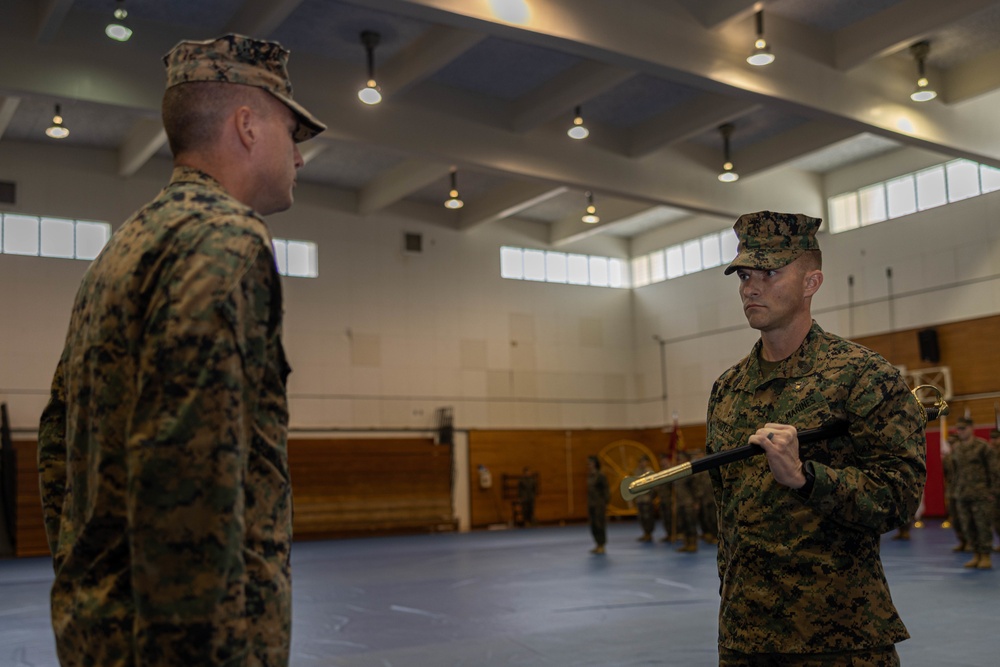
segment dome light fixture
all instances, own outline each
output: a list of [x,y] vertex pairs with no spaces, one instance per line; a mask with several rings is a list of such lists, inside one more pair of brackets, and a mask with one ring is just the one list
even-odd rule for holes
[[724,158],[723,169],[718,176],[718,180],[725,183],[736,182],[739,178],[739,174],[735,171],[730,152],[730,137],[734,128],[733,123],[728,123],[721,125],[718,129],[723,138]]
[[775,56],[771,51],[769,45],[764,37],[763,22],[763,10],[758,10],[755,15],[756,29],[756,37],[753,50],[746,60],[750,64],[756,66],[765,66],[770,64],[775,61]]
[[449,198],[444,202],[444,206],[449,209],[456,210],[463,207],[464,203],[460,197],[457,187],[457,169],[453,166],[450,173],[450,185]]
[[574,139],[579,140],[587,138],[590,134],[588,129],[584,126],[584,122],[582,116],[582,107],[578,105],[575,107],[573,123],[567,132],[568,136]]
[[61,108],[59,104],[55,104],[55,113],[52,120],[52,125],[45,130],[46,135],[55,139],[63,139],[69,136],[70,133],[63,123],[63,118],[61,115]]
[[125,23],[128,13],[124,5],[124,0],[117,0],[117,6],[113,13],[114,20],[107,25],[105,29],[106,36],[115,41],[121,42],[125,42],[129,40],[133,32]]
[[597,214],[596,208],[594,204],[593,196],[592,192],[587,191],[586,194],[587,205],[585,209],[585,214],[582,216],[581,221],[588,224],[596,224],[600,222],[600,218]]
[[378,85],[375,79],[374,66],[374,50],[379,43],[381,38],[380,33],[367,30],[360,33],[361,41],[365,48],[367,57],[367,66],[368,78],[365,86],[358,91],[358,96],[361,101],[368,105],[378,105],[382,100],[382,96]]
[[918,69],[918,77],[915,90],[910,96],[911,100],[918,102],[924,102],[932,100],[937,97],[936,91],[931,87],[925,71],[925,61],[930,49],[930,45],[928,41],[924,40],[916,43],[910,46],[910,50],[917,63]]

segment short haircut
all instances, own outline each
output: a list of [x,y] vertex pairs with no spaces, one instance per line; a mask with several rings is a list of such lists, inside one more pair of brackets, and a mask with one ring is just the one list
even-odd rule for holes
[[593,463],[595,467],[596,471],[601,469],[601,464],[599,459],[595,456],[588,456],[588,461]]
[[803,259],[803,265],[806,271],[817,270],[822,270],[822,254],[821,250],[809,250],[804,252],[801,256]]
[[235,108],[245,105],[266,116],[270,109],[262,102],[260,95],[266,93],[254,87],[221,82],[210,82],[198,81],[172,86],[165,91],[162,104],[162,118],[171,151],[175,157],[183,153],[210,147],[218,137],[223,122]]

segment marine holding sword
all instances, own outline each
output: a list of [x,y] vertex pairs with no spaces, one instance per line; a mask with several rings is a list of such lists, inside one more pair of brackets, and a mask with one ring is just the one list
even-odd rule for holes
[[[762,336],[747,357],[721,375],[713,387],[708,409],[707,452],[711,454],[749,444],[759,445],[765,453],[710,470],[720,516],[718,563],[721,585],[719,625],[719,666],[899,666],[895,643],[909,636],[892,602],[879,555],[880,535],[908,522],[917,509],[925,481],[925,415],[896,368],[873,351],[824,331],[811,317],[811,300],[822,284],[821,256],[816,236],[821,220],[803,215],[763,212],[741,215],[734,227],[739,239],[739,253],[724,273],[737,273],[745,317]],[[798,431],[846,420],[846,433],[800,446]]]

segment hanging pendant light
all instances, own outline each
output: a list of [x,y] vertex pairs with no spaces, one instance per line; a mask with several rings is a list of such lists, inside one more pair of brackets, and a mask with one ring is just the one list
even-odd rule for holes
[[55,104],[55,113],[52,120],[52,124],[45,130],[46,135],[55,139],[63,139],[69,136],[69,130],[65,127],[63,118],[61,114],[61,108],[59,104]]
[[597,214],[597,210],[594,204],[593,195],[589,190],[586,194],[587,205],[585,209],[585,214],[582,216],[581,221],[588,224],[595,224],[600,222],[600,218]]
[[582,116],[582,107],[579,105],[575,107],[573,123],[567,132],[568,136],[574,139],[579,140],[586,139],[589,135],[589,130],[584,126],[584,122]]
[[775,56],[771,51],[769,45],[764,37],[763,22],[763,10],[758,10],[755,15],[756,31],[756,37],[753,50],[746,60],[750,64],[756,66],[765,66],[774,62]]
[[368,79],[365,86],[358,91],[358,96],[361,101],[368,105],[377,105],[382,101],[382,97],[379,86],[376,81],[375,77],[374,56],[374,51],[380,40],[380,35],[377,31],[365,31],[361,32],[360,37],[366,51]]
[[117,6],[113,13],[114,20],[107,25],[105,29],[106,36],[115,41],[122,42],[127,42],[134,32],[125,23],[128,13],[124,5],[124,0],[117,0]]
[[911,100],[918,102],[924,102],[932,100],[937,97],[936,91],[931,87],[925,71],[925,60],[929,53],[930,46],[929,42],[925,40],[911,45],[910,50],[917,63],[918,69],[918,78],[916,84],[916,88],[910,96]]
[[464,203],[460,197],[457,187],[457,169],[453,167],[450,173],[450,183],[451,187],[449,193],[449,198],[444,202],[444,206],[449,209],[457,210],[463,207]]
[[733,123],[727,123],[722,125],[718,128],[723,139],[724,157],[723,169],[718,176],[719,181],[728,183],[737,181],[739,176],[734,167],[730,153],[730,137],[734,128]]

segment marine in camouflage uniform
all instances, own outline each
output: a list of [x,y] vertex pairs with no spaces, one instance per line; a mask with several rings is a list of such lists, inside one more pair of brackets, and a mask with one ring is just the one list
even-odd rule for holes
[[[696,476],[688,476],[673,484],[676,494],[678,525],[678,532],[682,537],[684,544],[676,551],[687,553],[694,553],[698,551],[698,504],[696,494],[696,487],[697,483]],[[683,462],[688,462],[692,459],[690,451],[681,451],[678,458]]]
[[[721,376],[713,387],[708,409],[707,452],[714,453],[750,443],[760,445],[766,453],[711,471],[721,519],[718,563],[721,585],[719,628],[720,665],[773,664],[817,664],[899,665],[893,644],[909,637],[890,597],[879,554],[880,535],[910,520],[919,505],[925,474],[924,424],[920,408],[896,369],[874,352],[823,331],[810,317],[811,298],[823,282],[816,233],[818,218],[765,212],[741,216],[734,227],[740,239],[739,253],[725,272],[739,271],[741,297],[750,326],[761,331],[761,337],[748,356]],[[796,429],[814,428],[840,420],[848,421],[848,434],[799,448]]]
[[992,569],[991,556],[994,505],[993,488],[1000,474],[996,452],[987,441],[974,436],[972,419],[961,418],[956,421],[958,438],[951,455],[956,481],[955,495],[957,508],[966,539],[974,554],[973,558],[964,565],[969,568]]
[[949,452],[942,457],[942,474],[944,483],[946,508],[952,527],[958,540],[958,544],[951,550],[957,552],[970,551],[967,538],[961,522],[961,517],[958,509],[957,492],[957,475],[952,454],[956,440],[953,436],[947,439]]
[[[993,525],[994,532],[1000,535],[1000,474],[993,481],[993,494],[994,502]],[[995,428],[990,431],[990,444],[996,457],[1000,458],[1000,429]],[[992,551],[1000,552],[1000,546],[994,546]]]
[[600,461],[594,456],[589,456],[588,461],[587,496],[588,517],[591,531],[596,544],[591,553],[604,554],[607,538],[606,532],[607,520],[607,507],[610,497],[610,488],[606,477],[601,470]]
[[697,505],[697,518],[698,524],[701,528],[701,536],[704,541],[710,544],[717,544],[718,520],[717,516],[718,510],[715,500],[713,487],[710,477],[705,475],[693,475],[695,497]]
[[[285,69],[286,52],[277,44],[233,36],[210,42],[182,42],[167,56],[168,88],[189,82],[240,83],[256,104],[273,105],[271,113],[253,111],[244,118],[270,152],[248,156],[236,167],[244,174],[283,167],[292,177],[240,201],[211,174],[193,166],[200,160],[189,151],[178,154],[170,185],[119,229],[85,275],[75,301],[66,342],[40,424],[38,459],[45,526],[56,574],[51,593],[51,613],[60,663],[67,666],[239,665],[268,667],[288,665],[291,620],[290,579],[291,499],[287,460],[286,364],[281,342],[282,296],[268,229],[260,216],[291,205],[291,186],[301,158],[293,142],[321,131],[322,125],[291,104]],[[233,171],[217,165],[216,171],[232,182]],[[167,123],[172,149],[176,139]]]
[[[652,543],[652,534],[655,527],[654,494],[651,491],[634,497],[638,520],[643,533],[636,541],[647,543]],[[646,456],[641,456],[633,475],[638,477],[654,471],[649,460]]]

